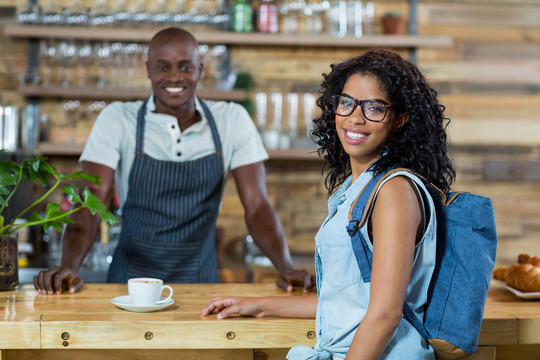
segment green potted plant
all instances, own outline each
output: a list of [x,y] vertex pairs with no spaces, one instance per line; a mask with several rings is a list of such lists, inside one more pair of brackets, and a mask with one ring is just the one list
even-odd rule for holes
[[387,12],[383,15],[382,19],[383,33],[388,34],[400,35],[404,33],[405,25],[405,20],[403,16],[402,16],[400,12],[392,11],[394,12]]
[[[62,187],[62,192],[70,196],[74,206],[71,210],[65,211],[60,210],[60,205],[53,202],[45,203],[46,199],[65,181],[72,181],[78,179],[83,179],[95,183],[99,183],[99,177],[81,171],[66,175],[57,170],[43,156],[25,160],[18,164],[12,161],[0,161],[0,290],[9,290],[15,288],[18,284],[18,261],[16,233],[20,228],[41,225],[46,232],[51,226],[61,233],[63,224],[73,224],[74,220],[70,218],[71,214],[87,207],[92,214],[99,214],[101,220],[114,225],[117,221],[113,214],[108,211],[106,206],[86,188],[79,194],[74,183]],[[11,199],[16,192],[23,178],[40,183],[42,187],[46,189],[45,193],[7,223],[2,215],[7,208]],[[45,213],[41,215],[34,210],[40,205],[45,207]],[[28,222],[21,223],[17,220],[25,216]],[[49,179],[53,180],[52,186],[49,187]]]

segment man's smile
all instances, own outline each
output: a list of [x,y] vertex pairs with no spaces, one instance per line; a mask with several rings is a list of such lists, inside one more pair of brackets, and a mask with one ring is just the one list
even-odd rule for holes
[[166,87],[165,90],[170,93],[178,93],[182,92],[185,88],[186,87]]

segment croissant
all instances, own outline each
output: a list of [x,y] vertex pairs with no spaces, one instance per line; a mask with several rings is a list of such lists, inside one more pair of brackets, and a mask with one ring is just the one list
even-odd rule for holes
[[493,278],[497,279],[498,280],[506,281],[506,276],[508,269],[507,267],[500,267],[495,269],[494,268],[492,275],[493,273]]
[[510,286],[521,291],[528,292],[540,292],[540,267],[533,266],[532,264],[521,264],[519,265],[514,265],[507,269],[505,281]]
[[532,264],[533,266],[540,267],[540,257],[536,256],[532,256],[527,254],[520,254],[518,257],[518,262],[521,264]]

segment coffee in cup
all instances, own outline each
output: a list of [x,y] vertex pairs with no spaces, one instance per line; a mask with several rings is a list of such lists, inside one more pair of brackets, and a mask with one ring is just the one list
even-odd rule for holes
[[[163,304],[170,300],[173,294],[173,289],[168,285],[163,285],[163,281],[161,279],[153,278],[132,278],[128,280],[128,290],[131,302],[135,305],[148,306],[158,305]],[[169,289],[169,295],[164,299],[160,299],[164,289]]]

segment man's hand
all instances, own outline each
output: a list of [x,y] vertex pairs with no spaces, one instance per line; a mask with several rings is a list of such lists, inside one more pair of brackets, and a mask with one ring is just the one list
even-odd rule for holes
[[35,288],[39,293],[52,295],[53,294],[60,294],[64,291],[68,291],[73,294],[82,288],[84,282],[74,270],[67,268],[54,267],[45,271],[40,271],[38,275],[34,276],[34,284]]
[[316,279],[314,275],[304,270],[288,270],[284,272],[279,274],[276,280],[276,285],[286,291],[291,292],[295,286],[303,286],[303,291],[307,292],[316,286]]

